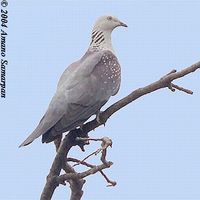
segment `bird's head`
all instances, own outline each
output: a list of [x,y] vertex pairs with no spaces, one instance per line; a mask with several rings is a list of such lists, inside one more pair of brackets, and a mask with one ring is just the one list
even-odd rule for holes
[[96,22],[94,26],[93,30],[97,30],[96,29],[100,30],[104,32],[105,31],[112,32],[113,29],[120,26],[126,27],[128,26],[124,23],[120,21],[120,20],[113,16],[103,16],[99,18]]
[[111,51],[114,52],[111,41],[111,34],[114,28],[121,26],[126,27],[127,27],[127,25],[119,20],[115,17],[111,16],[101,16],[96,22],[93,29],[92,34],[92,40],[90,44],[90,47],[93,48],[97,48],[102,50],[106,49]]

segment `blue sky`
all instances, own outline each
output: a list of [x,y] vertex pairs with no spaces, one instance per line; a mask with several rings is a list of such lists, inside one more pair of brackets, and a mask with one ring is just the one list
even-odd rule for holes
[[[122,83],[119,93],[111,99],[105,107],[128,94],[133,90],[151,83],[175,68],[179,70],[200,60],[200,1],[194,1],[98,1],[71,1],[63,0],[39,1],[11,0],[8,7],[9,15],[7,50],[7,58],[9,62],[7,69],[7,99],[0,99],[1,138],[0,142],[1,162],[0,168],[1,186],[0,199],[27,200],[34,200],[39,198],[41,192],[52,161],[55,155],[55,150],[53,144],[43,145],[39,139],[27,147],[18,149],[18,145],[32,132],[44,113],[55,90],[57,82],[61,74],[68,65],[82,56],[88,47],[92,27],[97,17],[107,14],[115,15],[121,20],[128,24],[129,28],[119,28],[114,31],[112,37],[114,48],[122,67]],[[105,128],[101,127],[92,132],[93,137],[109,136],[113,141],[113,147],[109,153],[109,159],[114,162],[112,168],[106,171],[110,178],[118,182],[117,186],[113,188],[107,188],[104,180],[99,174],[89,177],[84,187],[84,200],[121,199],[147,200],[154,199],[176,200],[181,199],[200,199],[200,128],[199,124],[200,120],[200,71],[194,73],[175,82],[194,91],[192,96],[178,91],[173,93],[166,89],[161,90],[141,98],[118,112],[108,121]],[[92,143],[84,154],[76,147],[72,149],[71,156],[82,158],[97,148],[97,144]],[[60,200],[68,199],[69,193],[68,187],[60,186],[56,191],[53,199]]]

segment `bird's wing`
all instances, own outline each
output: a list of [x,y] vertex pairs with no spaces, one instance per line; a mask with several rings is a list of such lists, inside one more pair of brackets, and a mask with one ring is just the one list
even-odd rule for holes
[[61,89],[64,87],[65,89],[69,89],[74,87],[77,83],[81,81],[82,78],[89,76],[95,67],[100,61],[102,57],[103,53],[102,51],[98,51],[96,52],[88,50],[82,58],[78,61],[73,63],[67,68],[66,69],[61,76],[59,81],[58,84],[57,89]]
[[42,136],[42,142],[45,143],[43,142],[47,143],[53,141],[56,137],[62,133],[75,129],[78,126],[82,125],[86,120],[100,109],[107,101],[103,102],[98,102],[90,106],[86,106],[79,104],[73,103],[68,105],[67,113],[50,129],[45,133]]
[[[65,83],[61,83],[60,88],[68,91],[68,106],[64,116],[47,132],[42,136],[42,142],[49,142],[53,141],[56,137],[62,133],[75,128],[81,124],[85,121],[92,115],[96,113],[108,100],[111,96],[116,94],[119,89],[120,83],[120,66],[116,57],[112,52],[108,51],[103,51],[101,58],[98,63],[94,65],[90,65],[89,59],[87,59],[83,62],[80,69],[84,69],[81,73],[82,77],[81,80],[83,81],[77,83],[78,78],[73,78],[73,83],[70,85]],[[67,81],[67,78],[62,80]],[[84,65],[83,63],[88,63]]]
[[80,110],[76,109],[78,111],[72,110],[70,105],[74,103],[84,106],[88,107],[96,103],[96,99],[88,98],[92,96],[93,88],[86,88],[92,86],[94,81],[95,77],[90,76],[90,75],[94,68],[99,62],[101,58],[101,53],[95,52],[94,54],[90,53],[75,64],[70,65],[68,70],[65,71],[61,77],[60,81],[59,81],[56,93],[52,99],[47,111],[36,128],[32,133],[20,146],[24,146],[29,144],[37,138],[42,135],[55,125],[65,114],[69,113],[73,113],[73,121],[78,114],[81,116]]

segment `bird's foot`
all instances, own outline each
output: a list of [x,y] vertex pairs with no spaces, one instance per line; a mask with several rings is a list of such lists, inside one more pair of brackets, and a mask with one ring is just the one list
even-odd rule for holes
[[83,128],[84,124],[83,124],[79,126],[81,131],[83,131]]
[[98,111],[96,114],[96,120],[99,124],[103,124],[105,128],[105,123],[106,123],[101,117],[101,115],[102,111]]

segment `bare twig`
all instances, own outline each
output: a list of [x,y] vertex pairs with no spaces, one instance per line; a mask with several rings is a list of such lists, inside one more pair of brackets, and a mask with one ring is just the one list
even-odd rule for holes
[[[84,166],[92,168],[96,166],[91,164],[90,164],[84,161],[78,160],[80,159],[73,158],[69,157],[71,158],[67,158],[67,161],[71,162],[69,161],[73,162],[84,165]],[[75,166],[74,164],[73,166]]]
[[74,164],[73,167],[77,166],[78,165],[82,164],[90,157],[94,155],[97,155],[99,153],[99,149],[93,152],[87,156],[82,160],[78,163]]
[[194,92],[188,89],[184,88],[172,83],[172,85],[171,83],[172,87],[177,89],[178,90],[185,92],[185,93],[190,94],[192,95],[193,93]]
[[[81,164],[87,167],[93,168],[96,166],[91,164],[90,164],[84,161],[84,162],[78,159],[74,158],[67,158],[68,161],[74,162],[80,164]],[[102,170],[99,171],[105,179],[109,184],[110,185],[106,185],[109,187],[110,186],[115,186],[117,183],[115,181],[111,181],[107,176]]]
[[176,71],[178,70],[174,69],[172,70],[168,73],[165,75],[167,76],[171,74],[178,72]]
[[113,181],[110,180],[102,170],[100,172],[105,179],[109,184],[108,183],[107,187],[113,186],[116,186],[117,182]]
[[78,138],[80,137],[76,138],[77,140],[86,141],[84,140],[91,141],[102,141],[101,146],[102,147],[98,149],[87,156],[82,160],[79,162],[78,162],[72,166],[76,166],[80,164],[81,164],[89,158],[94,155],[96,155],[100,153],[102,151],[101,161],[104,163],[106,163],[106,159],[105,161],[106,155],[106,150],[109,146],[112,147],[112,140],[110,138],[106,137],[100,138],[102,139],[86,138]]
[[68,181],[72,179],[77,179],[75,178],[81,179],[93,174],[94,174],[103,170],[104,169],[108,168],[113,164],[112,162],[108,162],[107,165],[103,164],[92,167],[92,168],[80,173],[71,173],[65,174],[58,176],[56,180],[58,184],[59,183],[63,183],[64,181]]

